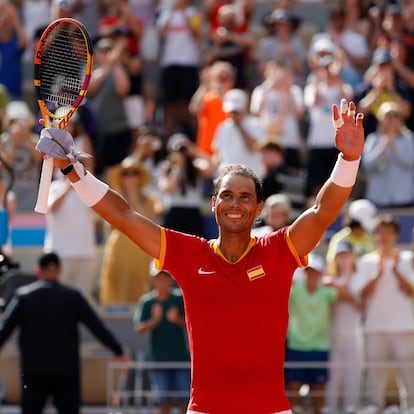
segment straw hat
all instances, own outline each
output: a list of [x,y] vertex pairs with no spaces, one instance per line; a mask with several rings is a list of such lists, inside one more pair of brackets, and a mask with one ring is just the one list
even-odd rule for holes
[[151,180],[151,176],[148,170],[142,165],[138,163],[131,157],[126,157],[121,163],[121,164],[113,168],[108,179],[109,183],[114,189],[118,190],[122,188],[122,181],[125,175],[129,173],[134,174],[135,172],[138,176],[137,184],[139,188],[144,188],[149,184]]

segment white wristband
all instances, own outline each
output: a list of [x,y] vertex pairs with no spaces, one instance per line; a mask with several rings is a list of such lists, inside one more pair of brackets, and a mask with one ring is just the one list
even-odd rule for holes
[[80,197],[88,207],[91,207],[98,203],[105,195],[109,191],[109,186],[105,183],[99,180],[87,171],[86,175],[81,174],[80,180],[71,184]]
[[339,186],[344,187],[352,187],[355,183],[358,171],[361,158],[360,157],[356,160],[348,161],[344,159],[341,153],[338,156],[336,163],[331,173],[330,178],[332,182]]

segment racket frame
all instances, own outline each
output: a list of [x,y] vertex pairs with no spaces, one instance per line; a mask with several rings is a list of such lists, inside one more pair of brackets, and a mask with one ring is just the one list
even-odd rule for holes
[[[72,18],[61,18],[55,20],[46,27],[39,40],[36,48],[34,62],[34,86],[38,104],[43,120],[44,127],[48,128],[52,125],[57,128],[62,129],[66,127],[72,115],[77,111],[86,95],[88,86],[91,79],[93,64],[93,48],[91,39],[85,26],[77,20]],[[67,112],[61,115],[56,115],[49,110],[46,103],[42,98],[41,89],[42,85],[40,76],[41,72],[42,58],[44,50],[48,46],[49,35],[57,26],[69,23],[77,27],[81,33],[85,42],[87,52],[87,56],[85,68],[85,74],[79,95]],[[52,180],[54,167],[53,158],[44,154],[39,184],[38,196],[34,211],[39,213],[46,214],[50,185]]]

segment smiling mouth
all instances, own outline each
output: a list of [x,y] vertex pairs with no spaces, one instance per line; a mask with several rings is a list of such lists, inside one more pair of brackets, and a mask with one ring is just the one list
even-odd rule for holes
[[225,216],[231,219],[239,219],[243,217],[244,216],[240,213],[226,213]]

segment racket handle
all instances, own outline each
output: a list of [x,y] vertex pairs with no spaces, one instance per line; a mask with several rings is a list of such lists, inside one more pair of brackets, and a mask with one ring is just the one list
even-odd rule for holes
[[38,196],[34,211],[38,213],[45,214],[47,213],[48,207],[47,209],[48,204],[49,190],[52,179],[54,167],[53,158],[49,156],[45,156],[43,160],[38,192]]

